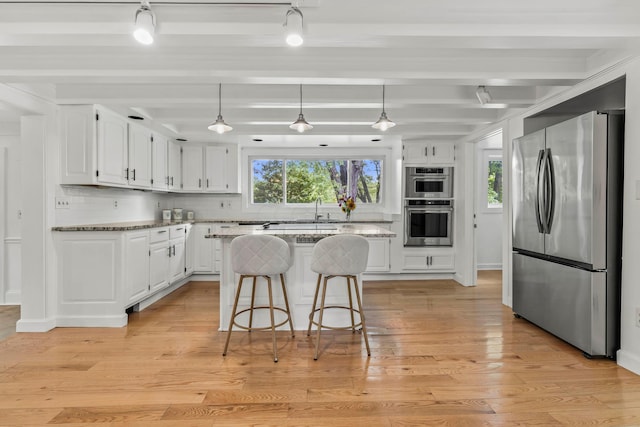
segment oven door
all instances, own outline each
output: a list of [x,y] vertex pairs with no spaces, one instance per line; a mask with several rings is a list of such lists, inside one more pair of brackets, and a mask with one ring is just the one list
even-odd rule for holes
[[452,198],[452,188],[450,176],[442,175],[432,175],[430,176],[407,176],[406,189],[406,198]]
[[453,207],[440,207],[436,208],[426,207],[405,207],[405,233],[404,246],[452,246],[452,233]]

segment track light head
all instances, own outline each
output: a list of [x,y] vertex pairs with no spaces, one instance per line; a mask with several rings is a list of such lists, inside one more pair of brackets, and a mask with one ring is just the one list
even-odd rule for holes
[[485,86],[480,86],[479,85],[476,91],[476,95],[481,105],[491,102],[492,98],[490,94],[486,89]]
[[285,22],[283,25],[285,29],[286,39],[287,44],[291,46],[296,47],[302,45],[304,41],[303,36],[303,15],[300,9],[296,7],[292,6],[286,13]]
[[155,32],[155,17],[147,0],[142,0],[140,8],[136,11],[135,20],[135,29],[133,35],[138,42],[145,45],[153,44]]

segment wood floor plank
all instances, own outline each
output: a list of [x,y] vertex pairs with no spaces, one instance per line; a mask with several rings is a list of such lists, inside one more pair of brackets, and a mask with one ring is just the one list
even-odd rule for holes
[[42,426],[46,425],[98,427],[321,426],[339,427],[474,426],[640,425],[640,378],[607,359],[585,360],[580,351],[522,319],[514,319],[511,310],[501,304],[500,272],[481,272],[478,287],[465,288],[450,280],[365,282],[363,292],[372,356],[366,357],[362,336],[345,331],[323,331],[320,359],[313,361],[315,339],[302,332],[292,338],[284,331],[278,334],[279,363],[273,363],[270,333],[234,332],[227,357],[221,355],[227,334],[218,331],[218,282],[191,282],[143,311],[131,314],[125,328],[59,328],[43,334],[14,333],[0,342],[0,427]]

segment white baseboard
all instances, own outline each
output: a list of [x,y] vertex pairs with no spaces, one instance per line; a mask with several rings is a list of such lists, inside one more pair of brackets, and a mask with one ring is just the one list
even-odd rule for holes
[[443,280],[450,279],[455,280],[453,273],[397,273],[393,274],[385,273],[380,274],[370,273],[363,273],[362,278],[366,281],[376,281],[399,280]]
[[484,264],[478,264],[477,266],[477,270],[502,270],[502,263],[488,263]]
[[640,356],[623,350],[618,350],[616,357],[618,365],[640,376]]
[[29,320],[20,319],[16,324],[16,332],[46,332],[55,328],[56,327],[56,323],[54,319],[47,319],[35,320],[27,319]]
[[119,328],[127,325],[128,317],[126,313],[121,315],[103,316],[72,316],[58,317],[56,320],[56,327],[104,327]]
[[209,274],[195,273],[189,277],[190,282],[191,281],[219,281],[220,279],[220,275],[218,274]]

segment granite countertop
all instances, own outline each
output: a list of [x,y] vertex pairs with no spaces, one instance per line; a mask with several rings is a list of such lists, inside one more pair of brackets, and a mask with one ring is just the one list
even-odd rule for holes
[[223,219],[197,219],[195,220],[171,221],[151,220],[153,221],[140,221],[82,225],[62,226],[52,227],[52,231],[129,231],[156,228],[183,224],[206,223],[227,223],[240,224],[243,226],[252,226],[261,225],[267,222],[274,224],[316,224],[319,226],[337,226],[341,224],[391,224],[393,221],[383,220],[370,220],[352,221],[348,223],[344,221],[335,221],[333,220],[314,223],[311,219],[307,221],[301,219],[267,220]]
[[311,238],[326,237],[334,235],[347,234],[354,234],[366,237],[395,237],[396,233],[375,225],[351,223],[294,223],[290,224],[280,224],[272,225],[268,228],[254,225],[241,225],[223,228],[209,235],[204,236],[207,238],[231,238],[244,235],[272,235],[289,238]]

